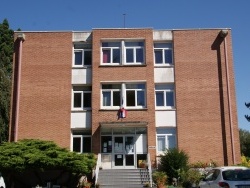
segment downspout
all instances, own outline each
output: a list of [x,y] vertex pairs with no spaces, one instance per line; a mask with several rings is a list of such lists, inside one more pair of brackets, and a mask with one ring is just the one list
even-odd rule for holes
[[25,35],[22,33],[18,33],[17,36],[18,41],[19,39],[19,44],[18,61],[17,82],[17,87],[16,104],[15,121],[15,126],[14,141],[16,142],[18,139],[18,128],[19,118],[19,114],[20,92],[21,75],[21,71],[22,57],[22,44],[25,39]]
[[228,101],[229,117],[230,129],[231,137],[232,153],[233,160],[233,164],[235,164],[235,152],[234,139],[233,141],[234,135],[233,127],[232,116],[231,102],[230,85],[229,71],[228,62],[228,58],[227,45],[227,41],[226,37],[228,33],[228,30],[221,30],[220,32],[220,36],[224,38],[224,51],[225,57],[226,73],[226,79],[227,87]]

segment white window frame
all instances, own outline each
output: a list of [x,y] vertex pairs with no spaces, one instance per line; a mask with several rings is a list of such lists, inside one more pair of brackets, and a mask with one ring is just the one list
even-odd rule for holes
[[[169,48],[171,47],[154,47],[154,62],[155,66],[172,66],[174,65],[173,60],[173,47]],[[166,50],[170,50],[172,55],[172,62],[165,62],[166,57],[165,56],[165,52]],[[160,63],[156,63],[156,58],[155,51],[161,51],[162,55],[162,61],[164,61]],[[158,42],[155,42],[154,45],[157,44],[172,44],[173,46],[172,42],[163,42],[165,43],[161,42],[162,43]]]
[[[114,106],[113,103],[113,93],[116,92],[120,92],[120,97],[121,95],[121,89],[100,89],[102,90],[101,93],[101,107],[106,109],[110,108],[111,109],[116,108],[114,109],[119,109],[120,105],[118,106]],[[110,92],[110,98],[111,96],[110,100],[110,104],[111,102],[110,106],[104,106],[103,103],[104,98],[103,97],[103,92]]]
[[[72,110],[79,110],[77,111],[85,110],[89,110],[92,108],[90,107],[84,107],[84,94],[86,93],[90,93],[90,94],[93,92],[89,91],[84,91],[74,90],[73,88],[72,93]],[[79,107],[74,107],[74,100],[75,94],[76,94],[79,93],[81,94],[81,106]],[[92,100],[91,98],[90,100]]]
[[[170,83],[166,84],[155,84],[155,108],[158,109],[175,109],[175,95],[174,84]],[[163,93],[163,104],[165,105],[161,106],[157,106],[157,93],[159,93],[159,92]],[[167,99],[167,93],[173,93],[173,104],[174,104],[173,106],[169,106],[167,103],[166,97]],[[162,86],[162,88],[161,89],[157,89],[157,86]]]
[[159,150],[158,141],[158,137],[164,137],[165,139],[165,149],[169,149],[169,141],[168,143],[169,139],[167,138],[172,137],[174,137],[175,143],[176,141],[176,135],[174,134],[157,134],[156,137],[157,153],[160,154],[162,154],[166,151],[159,151],[158,148]]
[[[101,109],[118,109],[122,107],[126,108],[127,109],[141,109],[146,108],[146,83],[144,82],[134,82],[132,83],[128,82],[126,83],[111,83],[114,84],[119,84],[121,85],[121,89],[105,89],[101,89]],[[135,106],[127,106],[126,103],[127,105],[126,92],[129,91],[135,91]],[[104,106],[103,103],[103,92],[111,92],[111,105],[109,106]],[[113,103],[113,93],[119,91],[120,93],[120,105],[118,106],[114,106]],[[144,93],[144,106],[140,105],[138,105],[137,96],[139,91],[143,91]],[[127,89],[125,86],[129,84],[142,84],[145,86],[144,89],[139,88],[133,89]],[[110,84],[108,83],[102,83],[102,85],[105,84]],[[100,87],[102,88],[102,86]]]
[[[132,42],[130,43],[137,42],[143,42],[141,41],[125,41],[124,50],[124,58],[125,58],[124,60],[125,64],[129,65],[138,64],[144,64],[144,60],[145,62],[144,57],[145,59],[144,54],[145,54],[144,51],[144,46],[145,45],[141,46],[137,45],[139,46],[134,45],[136,46],[126,46],[126,42]],[[126,55],[128,49],[132,49],[133,51],[133,62],[127,62]],[[138,49],[142,49],[143,55],[143,60],[142,62],[138,62],[136,61],[137,57],[137,53],[136,50]],[[143,43],[144,44],[144,41]]]
[[[87,51],[91,51],[92,53],[92,49],[74,49],[73,63],[73,67],[79,68],[92,66],[92,62],[90,62],[90,65],[86,65],[84,61],[85,57],[85,52]],[[75,53],[77,52],[81,52],[82,54],[82,61],[81,65],[75,65]]]
[[[104,65],[120,65],[121,61],[122,61],[121,54],[122,49],[121,44],[120,46],[116,46],[104,47],[101,46],[101,64]],[[120,63],[113,62],[113,52],[115,49],[119,49],[120,51]],[[110,62],[108,62],[104,63],[103,60],[103,50],[109,50],[110,52]],[[105,43],[120,43],[120,41],[103,41],[102,44]]]
[[[104,43],[120,43],[120,46],[118,47],[105,47],[101,46],[101,65],[109,66],[116,65],[114,66],[121,65],[140,65],[145,64],[145,51],[144,49],[145,41],[139,40],[133,39],[135,40],[128,40],[130,41],[125,40],[115,41],[103,41],[101,45]],[[120,63],[114,63],[113,60],[113,50],[115,49],[119,49],[120,51]],[[103,62],[103,50],[110,50],[110,62],[106,63]],[[127,62],[126,57],[126,50],[128,49],[132,49],[133,51],[133,62]],[[143,62],[136,62],[137,53],[136,52],[137,49],[142,49],[143,57]],[[141,42],[144,44],[141,46],[125,46],[126,42],[132,42],[130,43],[137,42]]]
[[[126,83],[125,86],[125,97],[124,99],[125,103],[123,104],[127,104],[127,91],[135,91],[135,106],[129,106],[125,105],[127,109],[128,108],[146,108],[146,85],[145,83]],[[144,103],[143,107],[142,105],[138,105],[137,96],[138,96],[138,92],[139,92],[142,91],[144,92]],[[130,85],[131,84],[131,85],[144,84],[145,88],[144,86],[144,89],[139,88],[131,89],[127,89],[126,85]]]
[[74,148],[73,149],[74,143],[74,138],[80,138],[81,139],[80,144],[80,152],[78,153],[83,153],[83,146],[84,148],[83,143],[83,138],[87,138],[85,137],[91,138],[91,146],[90,146],[92,149],[92,137],[89,135],[72,135],[72,152]]

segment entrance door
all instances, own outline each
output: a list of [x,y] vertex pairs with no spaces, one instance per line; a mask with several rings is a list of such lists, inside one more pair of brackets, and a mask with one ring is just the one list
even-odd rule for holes
[[134,136],[114,136],[114,140],[113,138],[114,143],[113,144],[114,148],[113,159],[114,157],[113,166],[115,168],[135,168],[135,151]]

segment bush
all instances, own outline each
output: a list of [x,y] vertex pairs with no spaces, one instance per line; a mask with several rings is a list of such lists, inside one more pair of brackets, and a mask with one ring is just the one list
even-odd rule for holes
[[197,187],[202,177],[201,172],[200,174],[199,170],[193,169],[189,169],[188,171],[184,172],[181,174],[182,182],[182,186],[188,188],[188,187],[192,187],[192,185],[195,185]]
[[184,172],[188,170],[188,162],[189,158],[187,154],[183,151],[182,150],[180,151],[176,148],[172,148],[174,149],[169,149],[165,151],[163,156],[162,156],[160,160],[160,164],[159,169],[167,174],[169,182],[171,182],[173,178],[177,178],[180,176],[180,172],[183,171],[185,171]]
[[157,185],[157,188],[161,188],[165,186],[167,180],[167,176],[165,172],[160,171],[156,171],[152,174],[153,180]]

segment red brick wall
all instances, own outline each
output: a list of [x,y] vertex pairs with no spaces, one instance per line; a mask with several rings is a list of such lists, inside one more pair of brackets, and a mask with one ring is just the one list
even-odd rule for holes
[[72,32],[61,32],[56,33],[50,32],[34,32],[32,33],[25,33],[26,39],[23,43],[22,58],[20,96],[19,122],[18,125],[18,140],[26,138],[33,138],[47,140],[53,140],[62,147],[70,147],[70,123],[71,101],[71,78],[72,56]]
[[[93,64],[92,95],[93,99],[92,104],[92,129],[94,136],[92,142],[96,144],[92,147],[94,152],[100,152],[100,138],[97,130],[100,122],[111,121],[117,121],[117,110],[112,111],[108,111],[100,110],[100,89],[101,81],[113,81],[132,80],[130,81],[139,80],[145,80],[147,89],[147,110],[142,110],[138,111],[132,110],[128,110],[127,118],[122,121],[144,121],[148,122],[148,146],[156,146],[155,129],[155,123],[154,110],[155,106],[154,99],[154,81],[153,77],[154,73],[153,50],[153,34],[151,29],[136,29],[138,30],[130,29],[115,29],[99,30],[97,29],[93,31],[93,54],[95,54],[93,58]],[[126,66],[108,67],[100,66],[101,61],[100,56],[101,39],[106,39],[108,38],[112,39],[116,38],[121,39],[131,38],[137,38],[145,40],[146,53],[146,66]],[[153,160],[155,156],[155,149],[149,150],[150,154]]]
[[[174,48],[175,68],[176,90],[177,121],[178,141],[179,148],[184,150],[191,156],[190,161],[195,162],[199,161],[208,162],[212,160],[222,165],[233,164],[231,138],[229,118],[228,101],[225,68],[225,56],[224,43],[218,35],[220,30],[190,30],[188,31],[174,31]],[[232,122],[234,137],[233,136],[236,164],[240,159],[239,139],[238,130],[236,110],[236,105],[233,70],[231,39],[231,34],[229,30],[229,35],[226,37],[229,68],[230,86],[232,116]]]

